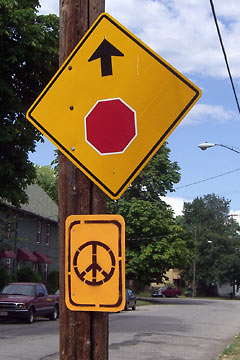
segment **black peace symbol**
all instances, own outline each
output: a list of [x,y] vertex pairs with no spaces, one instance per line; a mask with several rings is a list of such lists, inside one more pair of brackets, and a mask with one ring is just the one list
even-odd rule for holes
[[[115,265],[116,263],[114,255],[111,249],[105,244],[101,242],[97,241],[90,241],[79,247],[79,248],[76,252],[73,259],[73,265],[75,272],[79,278],[80,280],[89,285],[94,285],[92,286],[100,285],[108,281],[112,276],[115,270]],[[79,271],[77,263],[78,257],[81,251],[88,246],[92,246],[92,262],[85,270],[81,272]],[[97,251],[98,247],[100,247],[104,248],[107,252],[110,258],[111,262],[111,268],[109,272],[105,271],[97,262]],[[90,272],[92,272],[92,281],[85,279],[86,274]],[[103,280],[101,280],[97,281],[97,272],[101,273],[103,277]]]

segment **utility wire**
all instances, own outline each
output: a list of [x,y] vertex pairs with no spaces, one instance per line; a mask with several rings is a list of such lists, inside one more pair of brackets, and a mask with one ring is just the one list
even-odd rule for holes
[[208,181],[209,180],[215,179],[222,176],[233,173],[237,171],[240,171],[240,168],[227,172],[211,177],[189,184],[178,187],[173,190],[176,190],[188,187],[194,185],[204,182]]
[[211,0],[210,1],[212,12],[214,19],[217,30],[218,35],[222,49],[224,55],[225,61],[227,68],[228,72],[232,87],[235,98],[237,105],[237,107],[240,114],[240,107],[237,96],[235,88],[232,77],[229,65],[223,42],[220,31],[218,24],[218,23],[214,7],[213,1]]

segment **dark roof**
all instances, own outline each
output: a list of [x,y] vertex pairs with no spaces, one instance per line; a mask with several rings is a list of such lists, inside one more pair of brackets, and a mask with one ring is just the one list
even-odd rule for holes
[[28,196],[28,203],[20,206],[21,209],[26,211],[54,221],[58,221],[58,207],[54,201],[47,195],[41,187],[36,184],[31,184],[33,185],[28,186],[26,190],[26,192]]
[[[20,205],[18,209],[32,214],[37,215],[46,219],[54,221],[58,221],[58,207],[54,201],[50,198],[40,186],[36,184],[32,184],[27,187],[26,192],[28,196],[28,203]],[[2,202],[8,206],[13,207],[11,204],[6,201]],[[1,203],[1,198],[0,201]]]

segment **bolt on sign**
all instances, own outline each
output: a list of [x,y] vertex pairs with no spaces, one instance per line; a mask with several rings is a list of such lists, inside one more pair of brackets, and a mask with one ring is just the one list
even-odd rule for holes
[[66,305],[70,310],[79,311],[99,311],[116,312],[124,309],[125,303],[125,223],[123,217],[119,215],[71,215],[66,219],[65,266],[65,301]]
[[134,179],[160,147],[170,134],[201,96],[201,90],[108,14],[102,13],[82,39],[28,111],[27,118],[47,137],[78,167],[110,197],[114,199],[119,198]]

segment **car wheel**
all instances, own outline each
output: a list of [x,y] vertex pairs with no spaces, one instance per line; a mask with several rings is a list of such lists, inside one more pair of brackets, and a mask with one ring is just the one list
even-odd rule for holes
[[54,308],[52,312],[49,316],[49,318],[48,316],[49,320],[54,321],[56,320],[58,315],[58,311],[56,306],[54,306]]
[[162,296],[164,298],[167,296],[163,293]]
[[179,298],[179,295],[177,294],[174,296],[177,298]]
[[31,324],[34,322],[34,311],[32,307],[28,310],[28,313],[26,319],[26,323]]
[[136,310],[136,303],[132,306],[132,310]]

